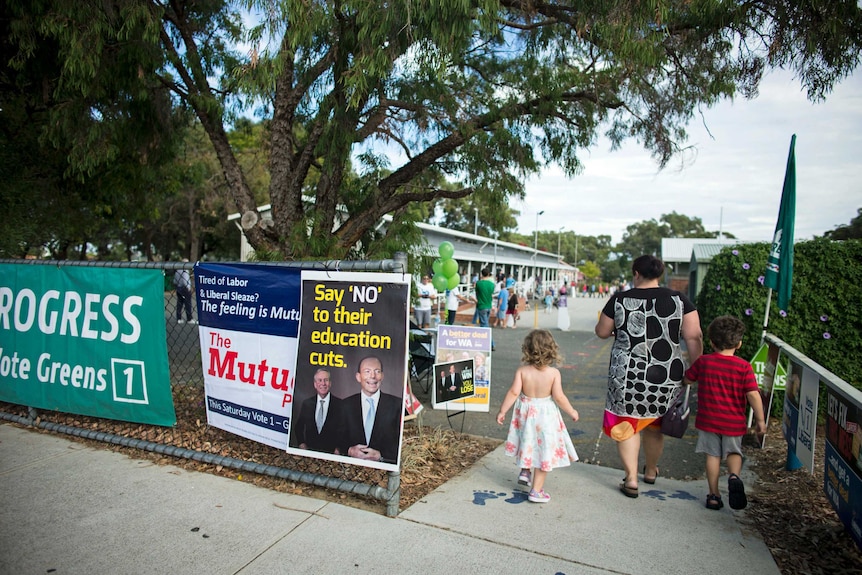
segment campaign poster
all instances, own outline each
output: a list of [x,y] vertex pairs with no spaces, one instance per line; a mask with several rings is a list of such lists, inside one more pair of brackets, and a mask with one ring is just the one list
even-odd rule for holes
[[474,373],[474,358],[464,360],[435,364],[433,368],[434,378],[434,383],[432,397],[432,407],[436,408],[438,405],[471,397],[475,395]]
[[[443,409],[450,409],[454,404],[465,411],[490,412],[490,385],[492,360],[491,355],[491,328],[472,326],[441,325],[437,327],[437,338],[436,359],[437,363],[450,363],[458,361],[473,360],[473,395],[459,400],[455,403],[447,402],[439,407]],[[432,408],[438,408],[438,406],[432,402]],[[439,369],[434,377],[439,378]]]
[[784,414],[782,425],[782,431],[790,452],[794,454],[803,465],[813,472],[814,466],[814,443],[816,427],[816,418],[818,401],[819,375],[814,371],[802,364],[791,361],[791,367],[785,391]]
[[424,407],[412,391],[412,387],[410,383],[410,379],[408,377],[407,384],[407,388],[405,398],[405,403],[404,407],[405,411],[405,420],[409,420],[414,418],[420,414],[423,411]]
[[44,265],[0,264],[0,400],[36,408],[153,425],[172,426],[176,423],[168,366],[164,306],[164,278],[162,270]]
[[282,450],[287,445],[300,311],[300,269],[244,264],[205,264],[196,264],[194,268],[207,419],[209,425]]
[[[775,391],[780,391],[785,389],[787,374],[785,365],[786,361],[779,361],[780,348],[776,345],[771,343],[763,343],[750,363],[754,372],[759,386],[767,424],[769,420]],[[765,440],[766,434],[756,437],[761,448],[765,447]],[[753,412],[749,409],[749,428],[753,419]]]
[[862,404],[858,396],[854,398],[828,385],[827,392],[825,466],[824,493],[859,548],[862,549]]
[[786,361],[779,362],[779,355],[780,349],[777,345],[770,343],[763,343],[750,363],[754,372],[758,383],[764,395],[770,396],[772,391],[782,391],[785,389],[787,373]]
[[386,273],[338,273],[303,271],[302,276],[302,316],[299,329],[291,431],[287,452],[392,471],[399,470],[408,370],[407,334],[409,326],[408,307],[410,290],[409,275]]

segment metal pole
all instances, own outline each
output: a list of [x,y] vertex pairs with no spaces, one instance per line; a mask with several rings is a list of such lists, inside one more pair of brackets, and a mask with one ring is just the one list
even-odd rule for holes
[[537,246],[538,228],[538,222],[539,216],[543,214],[545,210],[542,210],[536,213],[536,223],[534,237],[534,254],[533,258],[534,262],[533,276],[536,277],[537,267],[537,260],[538,250]]
[[574,264],[577,268],[579,264],[578,257],[579,236],[575,233],[576,244],[575,251],[575,259]]
[[772,288],[768,288],[768,292],[765,313],[763,324],[763,328],[761,336],[761,344],[763,343],[767,329],[768,323],[769,314],[770,310],[772,293]]
[[497,265],[497,244],[498,240],[499,232],[496,232],[494,239],[494,260],[492,273],[496,283]]

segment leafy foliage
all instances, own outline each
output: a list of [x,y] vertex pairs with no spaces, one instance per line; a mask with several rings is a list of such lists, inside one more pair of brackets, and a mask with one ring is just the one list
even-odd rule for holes
[[661,250],[661,243],[663,238],[698,238],[717,237],[718,232],[707,232],[704,227],[701,218],[686,216],[675,212],[668,214],[663,214],[658,221],[653,219],[635,223],[628,226],[617,249],[624,261],[629,262],[644,254],[660,255]]
[[[824,238],[794,244],[793,296],[787,310],[778,310],[773,297],[767,330],[830,371],[862,390],[862,307],[857,304],[862,300],[862,240],[831,241]],[[725,248],[710,263],[697,303],[704,329],[714,317],[726,314],[737,316],[745,322],[748,335],[738,355],[749,360],[759,348],[768,290],[762,283],[769,246],[766,242]]]
[[[445,199],[436,203],[436,211],[442,214],[438,225],[451,230],[457,230],[469,233],[476,231],[480,235],[491,237],[500,230],[507,231],[517,228],[516,212],[506,203],[497,202],[492,198],[484,198],[482,193],[478,191],[465,198]],[[456,190],[456,186],[440,182],[441,189]],[[432,219],[429,214],[428,220]]]
[[[146,38],[146,16],[126,3],[26,2],[8,1],[0,9],[0,126],[0,199],[8,218],[0,244],[0,257],[31,255],[70,258],[128,259],[143,229],[158,217],[158,203],[170,191],[159,168],[173,155],[175,123],[183,117],[172,105],[169,90],[153,81],[153,55],[159,53]],[[79,31],[70,30],[69,21],[87,22]]]
[[580,267],[580,271],[584,276],[586,280],[595,282],[594,281],[601,277],[601,270],[597,264],[593,262],[588,260]]
[[[594,144],[601,129],[617,147],[626,139],[637,139],[663,167],[686,141],[685,127],[699,108],[736,95],[755,97],[762,73],[768,67],[792,68],[813,101],[819,99],[857,66],[862,40],[862,12],[855,1],[764,0],[756,2],[714,0],[535,2],[516,0],[443,0],[421,3],[405,0],[386,2],[386,9],[371,9],[367,0],[245,0],[108,0],[96,3],[68,0],[8,1],[7,61],[17,70],[38,69],[46,59],[57,61],[35,84],[65,105],[53,108],[43,136],[64,152],[73,173],[84,174],[111,163],[136,142],[140,151],[156,153],[146,128],[165,125],[167,104],[192,111],[208,136],[225,181],[219,189],[230,212],[240,212],[250,244],[289,259],[370,256],[398,242],[395,233],[422,217],[411,205],[478,196],[476,204],[500,207],[523,195],[523,179],[553,163],[571,177],[581,170],[580,153]],[[259,199],[246,166],[229,140],[228,126],[254,107],[267,122],[269,179],[266,202],[272,206],[273,223],[256,217]],[[502,210],[483,219],[505,229],[506,213]],[[386,214],[400,223],[379,234],[377,226]],[[637,255],[651,251],[639,244]]]
[[825,232],[824,237],[834,240],[859,239],[862,239],[862,208],[857,209],[857,216],[852,219],[849,224],[836,227],[835,229]]

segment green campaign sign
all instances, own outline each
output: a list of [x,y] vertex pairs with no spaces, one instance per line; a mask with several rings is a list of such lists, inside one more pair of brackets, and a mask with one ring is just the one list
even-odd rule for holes
[[[771,390],[780,391],[784,391],[787,377],[787,371],[783,361],[777,361],[777,351],[772,352],[776,357],[770,357],[770,352],[769,345],[764,343],[761,346],[750,363],[755,374],[758,384],[764,391],[769,392],[771,385]],[[768,378],[773,376],[771,383]]]
[[38,408],[126,421],[169,426],[176,424],[168,369],[164,314],[163,275],[160,270],[11,264],[0,264],[0,400]]

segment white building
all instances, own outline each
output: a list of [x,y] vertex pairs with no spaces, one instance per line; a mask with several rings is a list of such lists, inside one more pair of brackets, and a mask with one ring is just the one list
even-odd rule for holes
[[[424,253],[430,257],[436,257],[441,243],[448,240],[454,247],[454,259],[458,261],[463,284],[472,285],[472,279],[479,274],[483,267],[488,266],[494,276],[500,273],[514,277],[521,292],[527,294],[531,293],[535,286],[535,278],[539,279],[542,285],[559,285],[563,282],[570,282],[576,276],[577,268],[563,262],[558,254],[537,250],[527,246],[469,233],[451,230],[441,227],[423,223],[416,224],[423,231],[427,245]],[[236,213],[229,216],[228,220],[236,220],[241,236],[241,261],[247,261],[253,252],[239,224],[240,214]],[[270,205],[265,205],[258,208],[260,219],[271,219]],[[380,224],[384,226],[391,221],[391,216],[385,216]]]

